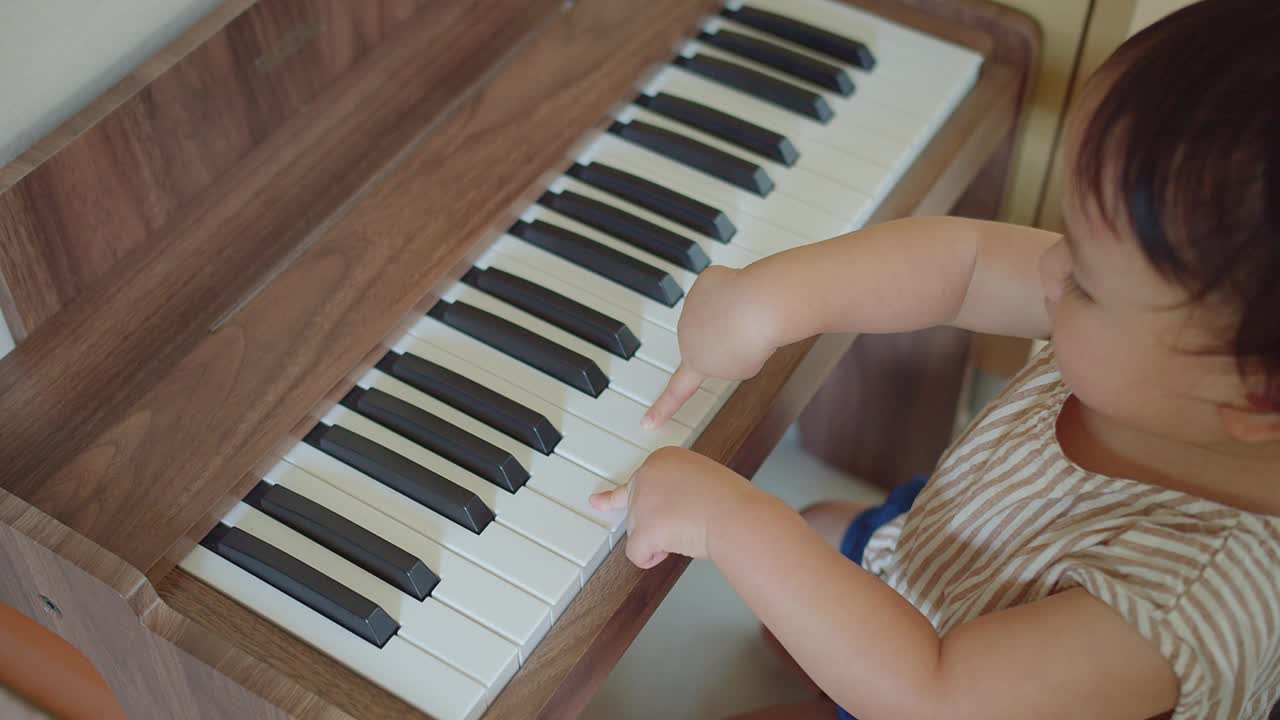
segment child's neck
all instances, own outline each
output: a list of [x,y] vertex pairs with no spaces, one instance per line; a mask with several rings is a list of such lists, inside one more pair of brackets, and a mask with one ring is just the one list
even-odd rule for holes
[[1063,407],[1057,426],[1058,439],[1064,451],[1071,460],[1087,470],[1112,477],[1127,478],[1183,492],[1254,513],[1280,516],[1280,448],[1249,448],[1249,452],[1233,452],[1228,449],[1197,446],[1142,432],[1093,411],[1071,396]]

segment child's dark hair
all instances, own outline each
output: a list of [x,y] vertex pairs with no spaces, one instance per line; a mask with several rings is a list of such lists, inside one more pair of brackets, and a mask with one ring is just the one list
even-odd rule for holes
[[1147,259],[1159,273],[1186,289],[1193,300],[1225,301],[1240,317],[1228,350],[1238,359],[1242,373],[1261,372],[1265,379],[1259,404],[1280,410],[1280,0],[1204,0],[1172,14],[1127,40],[1099,71],[1107,88],[1083,131],[1073,171],[1083,200],[1091,201],[1115,227],[1126,223],[1134,232]]

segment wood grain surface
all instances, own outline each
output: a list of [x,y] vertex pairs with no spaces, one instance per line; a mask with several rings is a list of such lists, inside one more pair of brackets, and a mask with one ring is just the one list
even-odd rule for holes
[[[297,688],[287,681],[271,683],[269,687],[255,688],[254,683],[233,680],[151,630],[140,621],[141,608],[156,598],[145,578],[90,541],[8,493],[0,490],[0,600],[62,637],[84,655],[102,675],[129,719],[181,720],[212,717],[226,717],[283,720],[285,713],[262,698],[271,697],[276,704],[298,697]],[[218,639],[206,640],[247,661],[247,656]],[[325,710],[330,706],[310,697],[310,706]],[[326,714],[313,716],[338,719],[342,716]],[[190,627],[190,620],[175,620]],[[105,711],[97,717],[110,717]]]
[[[290,119],[155,233],[160,239],[137,248],[0,362],[0,485],[147,573],[187,531],[225,496],[233,484],[271,451],[315,404],[446,270],[431,261],[476,239],[442,230],[416,235],[418,265],[402,264],[416,253],[396,258],[405,236],[377,236],[379,221],[414,218],[431,194],[403,195],[369,227],[337,233],[327,232],[395,156],[457,102],[536,26],[561,5],[557,0],[465,2],[433,3],[379,50],[324,91],[307,112]],[[381,282],[380,271],[390,268],[416,283]]]
[[[299,717],[403,717],[406,707],[171,565],[354,380],[517,215],[672,49],[713,0],[582,0],[567,9],[557,0],[514,2],[434,2],[417,13],[269,134],[86,285],[77,288],[0,366],[0,490],[22,507],[55,523],[97,560],[70,560],[65,546],[36,541],[107,587],[155,638],[166,640],[227,682]],[[642,574],[616,549],[490,710],[489,718],[574,717],[685,567],[678,558]],[[878,220],[951,207],[1014,125],[1023,69],[989,62],[978,84],[879,210]],[[828,336],[783,349],[753,381],[742,384],[694,447],[746,475],[753,473],[850,344],[850,336]],[[204,680],[176,680],[198,695],[214,689]],[[901,18],[945,29],[925,15],[908,10]],[[984,32],[957,32],[982,45]]]
[[[185,35],[178,45],[203,36],[206,40],[156,76],[151,75],[172,57],[165,52],[142,67],[117,92],[133,89],[132,94],[0,195],[0,292],[11,329],[19,341],[138,246],[167,240],[158,232],[196,198],[289,120],[309,111],[319,95],[360,63],[423,8],[423,0],[381,0],[354,4],[337,0],[278,0],[257,4],[228,22],[246,3],[233,1]],[[459,11],[461,3],[443,3],[427,9],[430,25],[470,22],[483,15]],[[101,110],[102,100],[37,148],[43,151]],[[11,178],[35,159],[28,152],[5,173]],[[207,32],[222,22],[221,32]]]

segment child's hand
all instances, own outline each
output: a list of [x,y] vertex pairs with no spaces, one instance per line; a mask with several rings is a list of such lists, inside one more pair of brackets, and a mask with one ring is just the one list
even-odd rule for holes
[[590,499],[591,505],[601,511],[628,509],[626,552],[628,558],[641,569],[653,568],[672,552],[697,559],[708,557],[708,539],[713,519],[724,516],[739,499],[758,490],[743,478],[725,467],[691,451],[674,447],[666,447],[653,452],[633,475],[628,483],[610,491],[593,494]]
[[681,364],[642,421],[644,428],[656,427],[670,419],[708,377],[738,380],[754,377],[775,350],[767,320],[761,317],[760,303],[741,285],[741,271],[722,266],[710,266],[701,273],[687,295],[678,324],[678,336]]

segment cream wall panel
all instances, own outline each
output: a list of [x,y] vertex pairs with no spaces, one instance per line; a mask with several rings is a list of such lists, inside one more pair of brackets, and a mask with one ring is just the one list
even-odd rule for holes
[[[1100,0],[1096,5],[1086,31],[1075,80],[1068,101],[1068,109],[1088,78],[1125,39],[1159,19],[1190,4],[1195,0]],[[1061,202],[1065,184],[1062,157],[1055,156],[1051,168],[1041,211],[1036,222],[1037,226],[1056,231],[1063,231]]]
[[1130,34],[1134,33],[1161,18],[1181,8],[1191,4],[1194,0],[1137,0],[1136,6],[1130,26]]
[[1090,4],[1089,0],[1001,0],[1003,4],[1023,12],[1038,21],[1043,35],[1040,65],[1022,135],[1015,153],[1014,167],[1006,199],[1004,216],[1011,221],[1026,224],[1034,222],[1050,164],[1055,140],[1089,14]]

